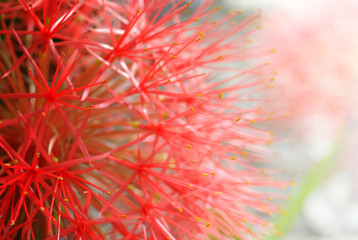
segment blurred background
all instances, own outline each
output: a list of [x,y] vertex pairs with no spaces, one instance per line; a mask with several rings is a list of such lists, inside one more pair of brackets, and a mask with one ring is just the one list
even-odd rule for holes
[[284,112],[284,117],[277,117],[270,126],[275,134],[276,140],[272,147],[277,151],[275,165],[282,170],[283,179],[295,180],[296,185],[288,190],[291,199],[284,202],[282,214],[274,219],[275,231],[265,239],[303,240],[343,240],[358,239],[358,160],[356,156],[358,148],[358,86],[358,1],[306,0],[295,1],[261,0],[222,0],[217,2],[222,6],[221,14],[225,15],[228,11],[242,10],[244,15],[249,15],[260,10],[261,14],[254,40],[268,48],[272,53],[264,59],[271,64],[274,76],[271,82],[270,98],[278,101],[272,104],[273,116],[278,112]]

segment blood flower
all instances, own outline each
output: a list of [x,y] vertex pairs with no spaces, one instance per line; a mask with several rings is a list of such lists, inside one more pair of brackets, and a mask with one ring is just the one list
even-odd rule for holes
[[257,13],[232,25],[232,20],[239,19],[240,11],[232,13],[221,19],[215,20],[218,8],[211,8],[212,2],[207,0],[194,8],[190,2],[153,0],[135,1],[100,1],[38,0],[32,1],[1,1],[0,59],[0,110],[1,114],[0,133],[0,233],[3,239],[230,239],[257,239],[271,229],[263,214],[279,212],[273,199],[283,197],[268,190],[285,185],[269,177],[270,170],[264,171],[267,144],[271,137],[269,133],[251,126],[267,119],[267,111],[256,106],[264,100],[256,99],[257,93],[267,87],[261,84],[271,78],[264,71],[267,64],[246,68],[246,60],[265,54],[263,50],[249,47],[248,37],[256,28]]

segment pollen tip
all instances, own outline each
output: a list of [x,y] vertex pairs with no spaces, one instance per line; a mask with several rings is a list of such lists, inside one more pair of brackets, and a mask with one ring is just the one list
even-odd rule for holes
[[65,179],[64,178],[60,176],[56,178],[58,179],[57,180],[61,181]]

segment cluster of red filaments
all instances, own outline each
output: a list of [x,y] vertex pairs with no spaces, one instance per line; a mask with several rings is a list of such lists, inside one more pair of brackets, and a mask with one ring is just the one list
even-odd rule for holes
[[269,177],[270,170],[263,171],[260,166],[265,162],[262,156],[271,137],[268,132],[254,128],[253,123],[267,121],[269,113],[255,105],[264,101],[254,98],[272,77],[264,73],[266,64],[248,69],[242,61],[264,54],[263,50],[250,47],[249,35],[256,29],[255,19],[259,17],[257,13],[237,23],[232,23],[242,12],[233,12],[216,21],[214,17],[219,9],[211,8],[211,1],[202,2],[195,7],[189,2],[165,0],[112,1],[102,0],[21,0],[0,2],[0,82],[0,231],[1,239],[142,239],[234,239],[259,238],[268,224],[263,215],[278,211],[272,200],[281,196],[262,191],[263,187],[281,187],[282,184]]

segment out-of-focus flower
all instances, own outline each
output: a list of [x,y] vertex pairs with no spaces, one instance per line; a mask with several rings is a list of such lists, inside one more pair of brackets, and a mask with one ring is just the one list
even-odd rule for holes
[[[267,155],[266,145],[271,139],[269,132],[253,128],[252,123],[265,121],[266,112],[250,105],[258,101],[247,97],[263,88],[262,81],[268,81],[271,76],[262,75],[261,71],[267,64],[246,69],[243,64],[226,66],[230,62],[240,62],[262,55],[262,51],[247,47],[247,36],[256,28],[254,15],[234,25],[229,23],[239,12],[215,21],[213,15],[219,10],[211,7],[211,1],[200,3],[196,9],[191,9],[190,2],[176,1],[122,1],[118,3],[109,1],[35,1],[31,3],[22,1],[1,1],[1,16],[0,69],[1,73],[0,100],[1,123],[0,128],[0,232],[3,239],[59,239],[63,237],[70,239],[186,239],[257,238],[266,232],[268,223],[261,214],[279,212],[272,200],[283,196],[261,189],[280,187],[284,185],[269,177],[270,170],[261,169]],[[228,73],[224,78],[217,73],[224,70]]]
[[275,54],[269,57],[276,71],[277,77],[273,78],[273,85],[277,90],[282,101],[274,102],[285,108],[293,121],[301,122],[315,114],[322,116],[328,119],[334,118],[333,125],[344,122],[351,104],[350,97],[355,84],[355,65],[357,50],[356,37],[358,33],[358,29],[354,24],[356,4],[353,0],[339,2],[333,1],[302,1],[298,3],[287,3],[279,8],[265,14],[265,19],[263,23],[263,37],[272,47]]

